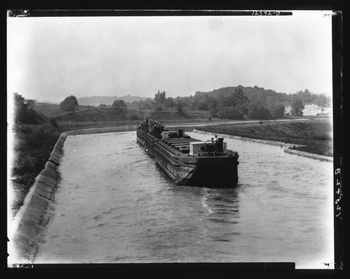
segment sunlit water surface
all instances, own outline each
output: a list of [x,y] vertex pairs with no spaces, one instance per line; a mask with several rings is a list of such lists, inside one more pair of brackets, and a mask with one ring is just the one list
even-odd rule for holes
[[[295,262],[297,268],[327,268],[325,263],[333,263],[332,171],[332,163],[320,161],[286,153],[279,147],[226,138],[229,148],[239,152],[239,184],[234,189],[216,189],[176,186],[137,143],[135,132],[68,136],[64,148],[64,155],[59,168],[61,179],[55,202],[50,209],[51,218],[45,233],[45,241],[40,247],[34,263],[127,263],[205,262]],[[188,133],[193,137],[205,140],[213,136],[209,134]]]

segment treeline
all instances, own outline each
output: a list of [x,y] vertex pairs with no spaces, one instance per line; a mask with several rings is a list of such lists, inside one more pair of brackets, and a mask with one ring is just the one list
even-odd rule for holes
[[155,94],[153,99],[151,98],[147,98],[143,100],[138,101],[128,102],[126,103],[128,108],[130,109],[142,111],[147,110],[151,110],[159,112],[164,110],[162,109],[164,108],[174,108],[174,110],[180,113],[183,113],[183,108],[189,106],[189,104],[186,100],[191,97],[178,97],[174,98],[170,97],[166,97],[166,93],[165,91],[161,91],[157,90],[159,91]]
[[239,86],[235,87],[230,87],[222,88],[208,92],[196,92],[192,100],[186,100],[191,103],[193,108],[201,110],[209,110],[212,114],[222,118],[230,112],[237,118],[265,119],[272,118],[277,118],[283,116],[286,106],[292,106],[292,114],[297,115],[301,115],[305,104],[314,104],[325,107],[329,106],[331,102],[331,98],[326,96],[323,94],[316,94],[311,92],[307,89],[298,92],[294,94],[278,93],[272,90],[265,90],[264,88],[254,87],[248,87]]
[[329,106],[331,102],[331,98],[321,94],[317,94],[310,92],[307,88],[303,91],[299,91],[294,94],[278,93],[273,90],[266,90],[260,87],[244,87],[240,85],[236,87],[226,87],[207,92],[202,92],[198,91],[192,96],[171,98],[173,97],[166,97],[166,91],[158,91],[153,98],[146,98],[127,96],[122,97],[110,96],[98,96],[79,98],[79,104],[99,105],[99,107],[105,107],[109,106],[117,100],[122,100],[126,103],[127,108],[141,111],[143,110],[164,111],[165,108],[175,108],[178,112],[182,112],[187,106],[187,110],[196,110],[207,111],[210,117],[215,117],[231,119],[241,119],[245,118],[254,119],[259,119],[278,118],[283,116],[285,111],[285,106],[292,106],[292,113],[296,115],[301,115],[305,104],[314,104],[325,107]]
[[285,109],[285,105],[280,102],[271,101],[269,102],[262,100],[260,95],[257,95],[252,98],[253,95],[247,95],[244,91],[244,87],[237,87],[233,88],[224,88],[207,93],[203,92],[196,92],[193,98],[186,100],[193,109],[204,110],[208,110],[211,117],[217,117],[223,119],[266,119],[283,117]]
[[14,119],[13,119],[16,124],[22,123],[25,124],[37,124],[45,122],[48,122],[48,119],[47,119],[42,115],[34,110],[35,104],[35,100],[31,99],[27,99],[25,98],[21,95],[17,93],[14,93]]
[[196,94],[205,94],[218,100],[220,98],[229,96],[236,88],[241,89],[246,97],[252,102],[261,103],[278,103],[286,105],[290,105],[296,100],[301,100],[305,104],[314,104],[325,107],[330,106],[331,98],[326,96],[323,94],[316,94],[311,92],[307,89],[299,91],[293,94],[278,93],[273,90],[268,90],[256,86],[252,87],[244,87],[240,85],[236,87],[227,87],[218,89],[208,92],[196,92]]
[[127,103],[128,108],[139,110],[151,110],[160,111],[165,107],[176,107],[177,112],[182,112],[183,108],[187,107],[187,110],[194,110],[207,111],[209,117],[217,117],[223,119],[262,119],[279,118],[284,116],[286,106],[291,106],[291,115],[303,115],[304,104],[315,104],[326,107],[330,105],[331,98],[321,94],[316,94],[312,93],[307,89],[294,94],[278,93],[272,90],[267,90],[257,87],[248,87],[238,86],[236,87],[228,87],[222,88],[208,92],[201,92],[197,91],[193,96],[171,98],[173,97],[166,97],[166,91],[159,91],[154,95],[154,99],[149,98],[144,100]]
[[129,102],[138,101],[146,99],[146,98],[136,96],[132,96],[129,95],[120,97],[116,96],[95,96],[87,97],[77,98],[77,100],[80,105],[97,105],[101,104],[108,105],[114,104],[112,103],[117,100],[122,100],[125,102]]
[[[321,94],[314,94],[307,89],[292,94],[280,93],[255,86],[249,87],[238,86],[236,87],[226,87],[207,92],[197,92],[192,96],[171,98],[166,96],[166,92],[158,90],[155,94],[153,98],[134,97],[129,95],[124,97],[110,96],[96,96],[80,98],[73,96],[68,97],[60,103],[60,110],[63,112],[74,113],[76,110],[81,111],[80,105],[92,104],[96,105],[100,108],[105,108],[109,107],[121,110],[130,109],[136,111],[150,111],[159,112],[163,111],[172,112],[177,112],[181,114],[194,111],[201,111],[210,118],[233,119],[261,119],[280,118],[284,116],[286,106],[291,106],[291,115],[302,115],[305,104],[314,104],[325,107],[329,106],[331,102],[331,98]],[[26,100],[20,94],[15,94],[16,120],[23,123],[33,123],[38,118],[33,114],[34,100]],[[55,119],[50,119],[54,126],[56,126]]]

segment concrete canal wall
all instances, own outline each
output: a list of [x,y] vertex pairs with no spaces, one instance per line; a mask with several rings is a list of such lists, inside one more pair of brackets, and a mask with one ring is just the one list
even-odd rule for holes
[[310,153],[297,150],[285,148],[284,151],[284,152],[297,155],[311,158],[320,160],[325,161],[333,162],[333,157],[326,156]]
[[106,133],[136,130],[134,126],[123,126],[121,127],[95,128],[71,131],[62,133],[56,143],[44,168],[36,178],[34,183],[26,197],[23,204],[12,221],[8,229],[8,236],[9,240],[8,249],[9,256],[8,261],[9,264],[22,263],[32,263],[34,259],[39,245],[42,240],[42,236],[43,230],[48,222],[50,217],[49,210],[49,206],[54,200],[55,193],[60,179],[60,175],[58,169],[63,153],[63,149],[66,138],[70,135],[75,135],[99,133]]
[[41,232],[48,220],[48,215],[46,212],[50,203],[54,200],[54,196],[59,180],[59,175],[58,168],[59,162],[63,154],[63,149],[64,143],[69,133],[62,133],[56,143],[43,171],[36,177],[34,184],[26,197],[23,205],[18,212],[11,224],[11,235],[9,237],[9,249],[10,259],[21,263],[25,262],[27,263],[32,261],[36,252],[38,243],[40,242]]

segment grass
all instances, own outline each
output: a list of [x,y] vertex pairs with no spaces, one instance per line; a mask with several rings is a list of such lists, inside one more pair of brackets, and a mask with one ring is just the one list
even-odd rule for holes
[[245,122],[237,124],[200,127],[196,128],[199,130],[216,133],[219,133],[243,137],[266,140],[278,141],[303,145],[306,145],[303,147],[297,147],[298,150],[312,153],[327,156],[333,156],[332,131],[331,123],[327,120],[319,120],[301,121],[295,120],[291,122],[270,122],[253,123]]

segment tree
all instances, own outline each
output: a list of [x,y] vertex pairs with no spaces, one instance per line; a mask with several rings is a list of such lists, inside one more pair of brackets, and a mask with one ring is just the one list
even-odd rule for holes
[[330,105],[331,101],[330,97],[327,97],[323,94],[319,94],[314,101],[317,105],[322,107],[326,107]]
[[127,108],[127,106],[125,102],[123,101],[125,100],[115,100],[112,105],[113,108]]
[[224,108],[231,107],[235,109],[237,111],[246,116],[248,112],[249,100],[244,94],[242,89],[237,87],[228,97],[224,97],[220,98],[219,105],[220,109]]
[[154,111],[159,111],[157,112],[162,111],[162,107],[160,106],[156,106],[154,109]]
[[58,128],[57,119],[56,118],[52,118],[51,116],[50,121],[52,126],[56,128]]
[[248,118],[253,119],[268,119],[271,117],[270,112],[264,105],[256,104],[252,104],[249,106],[248,113]]
[[211,109],[210,111],[210,115],[213,119],[213,117],[217,117],[218,110],[215,108],[216,109]]
[[34,110],[35,102],[35,100],[33,99],[27,99],[26,101],[27,109],[30,110]]
[[63,100],[60,104],[60,108],[62,111],[73,112],[74,112],[75,108],[79,105],[76,97],[72,95]]
[[201,102],[197,103],[196,109],[199,110],[208,110],[207,104],[203,101],[199,101]]
[[246,115],[248,112],[249,99],[245,96],[242,89],[237,87],[231,97],[231,105],[238,111],[244,115]]
[[210,97],[208,99],[208,106],[207,104],[208,110],[209,110],[211,111],[217,109],[217,102],[214,98]]
[[303,104],[301,100],[299,99],[295,99],[297,100],[294,100],[291,106],[291,114],[297,116],[302,116],[303,114],[304,105]]
[[173,98],[172,97],[168,97],[165,102],[165,106],[168,107],[174,107],[176,104]]
[[284,116],[285,108],[286,107],[282,104],[276,104],[271,106],[270,106],[269,110],[272,116],[272,117],[276,118],[280,118]]
[[27,113],[27,107],[25,103],[25,98],[21,95],[17,93],[14,93],[14,97],[15,113],[15,122],[25,122],[26,117]]
[[157,104],[163,104],[166,100],[166,93],[165,91],[161,92],[158,90],[159,91],[155,94],[155,98],[154,99]]
[[38,122],[37,119],[37,114],[34,110],[34,106],[35,100],[27,99],[26,99],[18,93],[14,93],[14,104],[15,112],[14,117],[15,122],[20,123],[32,124],[36,124]]
[[229,119],[233,120],[238,119],[244,119],[244,115],[235,109],[236,108],[230,107],[225,107],[227,108],[222,108],[222,109],[218,111],[217,116],[221,119]]
[[182,112],[183,114],[183,106],[182,102],[177,102],[176,107],[177,112],[181,114]]

